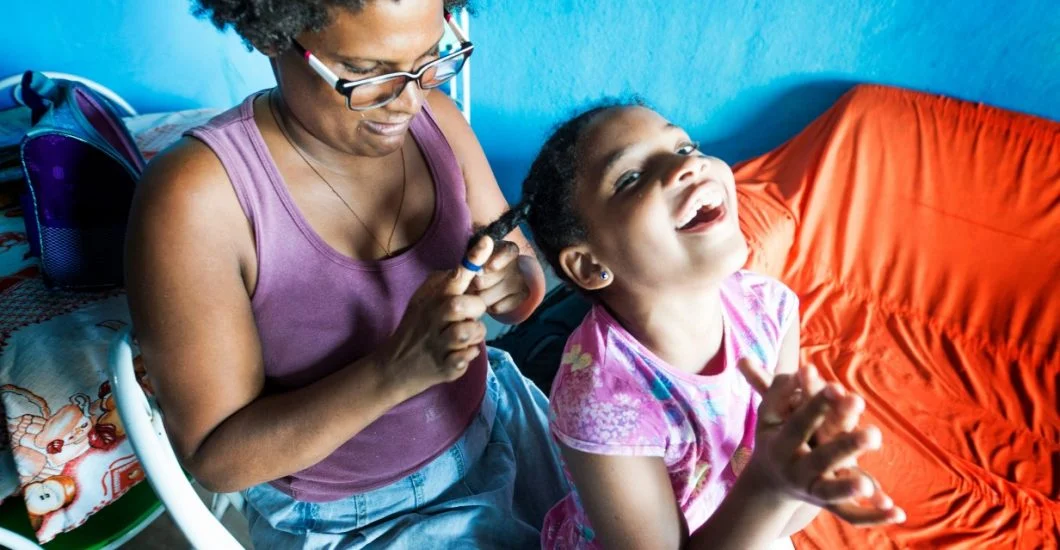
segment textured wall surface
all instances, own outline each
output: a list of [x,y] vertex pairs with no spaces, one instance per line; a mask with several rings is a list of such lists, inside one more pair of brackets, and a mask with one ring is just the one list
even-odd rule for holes
[[[509,197],[515,196],[519,182],[547,130],[576,109],[606,95],[640,94],[678,124],[685,125],[707,150],[732,162],[766,151],[794,134],[855,82],[878,82],[941,93],[1060,120],[1060,4],[1055,0],[774,0],[714,0],[707,2],[608,0],[478,0],[479,14],[472,21],[472,36],[478,48],[473,61],[473,124]],[[144,112],[205,106],[228,107],[252,91],[271,85],[272,75],[264,56],[246,51],[237,36],[217,33],[209,23],[192,18],[188,0],[51,0],[47,2],[7,2],[3,10],[6,30],[0,34],[0,76],[30,68],[78,73],[108,85]]]

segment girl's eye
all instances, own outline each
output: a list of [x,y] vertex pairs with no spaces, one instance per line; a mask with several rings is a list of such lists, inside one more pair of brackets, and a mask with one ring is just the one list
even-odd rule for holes
[[678,148],[677,153],[683,155],[691,155],[699,151],[699,144],[696,142],[688,142],[683,144]]
[[615,187],[615,192],[621,191],[625,188],[637,182],[641,176],[641,172],[633,171],[628,171],[621,175],[616,182]]

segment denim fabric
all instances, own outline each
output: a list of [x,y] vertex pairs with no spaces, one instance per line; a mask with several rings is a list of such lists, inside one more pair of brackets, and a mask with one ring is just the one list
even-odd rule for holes
[[445,452],[412,475],[384,487],[333,502],[315,503],[298,501],[265,483],[245,491],[252,539],[257,550],[276,548],[390,548],[399,549],[458,548],[539,548],[539,533],[545,513],[568,492],[547,427],[547,398],[530,382],[522,376],[506,352],[490,348],[486,392],[480,410],[461,438]]

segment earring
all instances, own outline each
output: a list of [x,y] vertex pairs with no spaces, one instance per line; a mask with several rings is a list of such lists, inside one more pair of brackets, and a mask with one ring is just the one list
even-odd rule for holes
[[607,271],[602,271],[600,274],[600,278],[603,280],[608,280],[610,275],[609,274]]

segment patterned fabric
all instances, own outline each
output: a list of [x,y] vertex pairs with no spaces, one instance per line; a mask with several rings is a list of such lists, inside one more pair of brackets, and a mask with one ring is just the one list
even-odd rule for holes
[[[690,531],[698,529],[717,508],[750,458],[754,443],[754,431],[760,399],[735,367],[737,360],[748,356],[772,371],[777,365],[780,344],[797,310],[797,296],[776,280],[742,270],[723,282],[721,290],[724,329],[722,346],[723,362],[715,375],[685,373],[665,363],[632,337],[602,306],[596,305],[570,338],[554,385],[550,405],[550,428],[555,440],[575,450],[601,455],[662,457],[665,462],[672,486]],[[545,548],[599,548],[575,491],[549,512],[541,540]]]
[[[38,260],[30,255],[21,209],[14,207],[0,211],[0,408],[7,428],[0,435],[0,500],[22,491],[38,539],[43,543],[84,523],[89,517],[122,495],[145,478],[116,411],[106,374],[107,351],[113,335],[130,321],[123,291],[77,292],[48,290],[42,282]],[[188,127],[205,121],[215,110],[143,116],[129,122],[139,148],[149,156],[177,139]],[[142,384],[147,385],[138,355],[133,361]]]
[[[3,290],[4,330],[0,358],[0,397],[19,483],[38,538],[43,542],[86,521],[88,517],[126,492],[145,477],[126,436],[106,375],[107,350],[112,337],[129,322],[125,297],[119,293],[97,294],[46,291],[40,278],[28,278]],[[10,314],[14,304],[24,304],[33,314],[20,317]],[[138,358],[133,362],[145,387],[145,374]],[[11,326],[16,319],[21,326]]]

